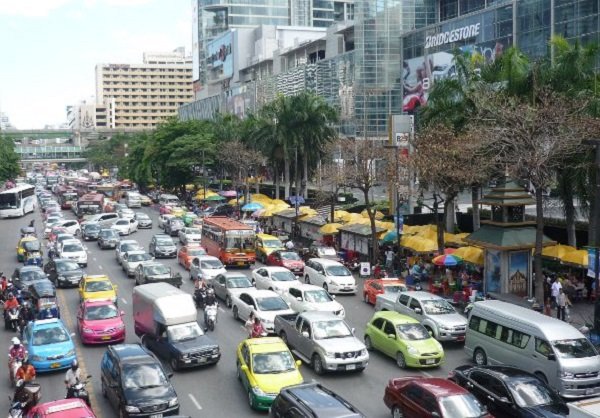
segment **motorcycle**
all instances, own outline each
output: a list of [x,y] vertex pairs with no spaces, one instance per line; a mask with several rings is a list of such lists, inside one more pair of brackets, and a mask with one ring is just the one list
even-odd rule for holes
[[16,308],[12,308],[7,311],[5,309],[4,314],[5,330],[11,330],[15,332],[18,331],[19,315],[19,308],[14,307]]
[[[88,380],[83,381],[79,381],[73,385],[70,386],[67,390],[67,394],[64,399],[77,398],[84,400],[87,405],[91,406],[89,395],[88,391],[87,391],[86,387]],[[87,379],[91,379],[91,375],[87,375]]]
[[193,297],[197,308],[204,309],[205,304],[206,302],[206,298],[207,292],[206,288],[198,288],[194,290],[194,295]]
[[22,359],[19,358],[11,359],[9,354],[9,376],[10,382],[12,387],[16,386],[16,382],[15,378],[17,370],[22,366]]
[[[34,406],[38,404],[41,397],[41,384],[34,382],[25,382],[21,390],[20,399],[16,399],[16,395],[12,399],[9,397],[11,403],[9,411],[8,418],[23,418],[29,410]],[[18,390],[15,394],[17,395]]]
[[352,272],[354,272],[359,271],[360,267],[360,262],[359,264],[358,258],[354,258],[351,260],[345,261],[344,264],[346,268]]
[[209,331],[214,331],[217,319],[218,309],[218,303],[215,302],[209,305],[206,305],[204,309],[204,316],[205,328],[211,330]]

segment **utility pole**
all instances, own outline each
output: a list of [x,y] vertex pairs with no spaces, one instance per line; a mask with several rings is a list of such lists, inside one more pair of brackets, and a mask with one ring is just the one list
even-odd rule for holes
[[[596,285],[596,296],[598,295],[600,282],[600,269],[599,267],[600,261],[600,179],[600,139],[585,140],[583,144],[595,146],[595,160],[594,160],[596,171],[595,180],[594,201],[593,210],[591,214],[590,222],[592,225],[592,232],[590,237],[592,241],[589,246],[594,249],[594,282]],[[596,332],[600,332],[600,298],[596,297],[594,311],[594,328]]]

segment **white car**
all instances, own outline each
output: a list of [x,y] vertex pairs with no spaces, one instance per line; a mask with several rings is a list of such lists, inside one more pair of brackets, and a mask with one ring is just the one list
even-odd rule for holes
[[196,243],[200,244],[201,240],[201,231],[199,228],[185,227],[180,230],[178,234],[180,243],[183,245],[187,245],[191,244]]
[[129,235],[134,232],[138,232],[138,221],[132,218],[121,218],[117,220],[109,227],[118,231],[120,235]]
[[46,222],[44,230],[44,238],[47,238],[49,235],[53,227],[59,225],[59,223],[64,219],[56,218],[52,218]]
[[254,312],[255,317],[260,320],[265,331],[270,334],[274,333],[274,320],[275,316],[280,315],[292,314],[294,312],[282,298],[277,293],[267,290],[249,289],[241,293],[232,295],[232,314],[235,319],[247,320],[251,312]]
[[158,221],[158,226],[160,229],[164,229],[165,224],[167,223],[169,219],[174,218],[175,218],[175,216],[170,214],[163,214],[159,216]]
[[135,240],[121,240],[116,246],[115,250],[115,254],[118,264],[121,264],[123,260],[124,254],[130,251],[141,250],[145,249]]
[[208,282],[213,280],[218,275],[226,272],[226,268],[217,257],[206,255],[201,255],[194,258],[190,264],[190,279],[194,280],[197,279],[203,279]]
[[59,251],[59,258],[69,259],[77,262],[81,266],[86,267],[88,262],[88,257],[87,252],[85,247],[79,240],[75,239],[65,240],[61,245]]
[[261,267],[252,271],[252,282],[256,287],[258,289],[263,289],[272,290],[281,295],[282,293],[286,291],[289,286],[300,284],[295,275],[291,271],[284,267],[271,266],[267,267]]
[[121,265],[124,271],[128,277],[133,277],[136,269],[138,265],[144,262],[154,260],[154,257],[147,253],[143,250],[133,250],[127,252],[123,255]]
[[80,235],[81,231],[81,229],[80,225],[77,220],[69,219],[71,220],[63,220],[53,225],[56,226],[60,226],[64,228],[69,233],[73,235]]
[[331,294],[355,294],[357,288],[355,279],[350,271],[343,265],[336,261],[320,258],[312,258],[305,263],[304,276],[306,284],[313,284],[322,287]]
[[291,285],[281,296],[295,312],[300,313],[310,311],[331,312],[343,319],[345,318],[345,311],[342,305],[333,299],[336,297],[331,295],[322,288],[314,285],[300,283],[296,285]]
[[132,219],[135,218],[135,213],[132,209],[126,208],[118,211],[117,213],[120,218],[128,219]]
[[104,213],[92,215],[92,216],[82,222],[81,221],[81,225],[85,225],[87,223],[96,222],[106,228],[110,226],[114,220],[119,218],[118,214],[113,212],[108,213]]

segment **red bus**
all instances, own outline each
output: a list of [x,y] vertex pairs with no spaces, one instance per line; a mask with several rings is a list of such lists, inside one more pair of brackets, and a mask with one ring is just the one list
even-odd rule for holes
[[96,191],[105,195],[107,198],[117,200],[116,196],[118,195],[118,185],[111,183],[101,183],[96,185]]
[[61,209],[69,209],[77,202],[78,198],[77,190],[73,187],[64,185],[58,187],[56,194],[58,202],[61,206]]
[[96,187],[96,184],[91,179],[82,177],[75,180],[74,186],[76,189],[79,196],[82,196],[90,192],[95,191]]
[[249,267],[256,262],[256,254],[254,245],[255,241],[255,231],[249,226],[230,218],[216,216],[204,218],[202,229],[202,246],[206,249],[208,254],[219,258],[223,264],[231,266],[245,266]]
[[77,202],[77,206],[76,215],[80,218],[84,217],[87,215],[92,215],[96,214],[103,213],[104,201],[105,197],[102,193],[90,193],[82,195]]

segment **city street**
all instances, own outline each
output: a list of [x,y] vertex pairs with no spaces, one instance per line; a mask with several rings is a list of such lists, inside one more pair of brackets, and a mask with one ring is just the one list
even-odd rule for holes
[[[237,345],[245,336],[243,324],[234,320],[229,309],[222,302],[214,337],[221,347],[222,357],[218,365],[176,372],[171,379],[177,391],[181,407],[179,413],[193,417],[216,417],[261,416],[266,414],[253,411],[248,406],[247,396],[236,377],[235,368],[235,352]],[[364,372],[349,374],[329,374],[319,378],[309,367],[302,365],[301,371],[306,381],[318,380],[344,397],[356,406],[368,417],[388,417],[389,413],[382,400],[385,385],[390,378],[409,375],[429,375],[444,377],[455,367],[468,361],[460,345],[444,343],[446,362],[441,368],[425,371],[414,370],[406,371],[398,369],[394,360],[372,351],[369,365]],[[85,373],[94,376],[88,388],[92,395],[93,408],[98,417],[112,417],[117,415],[112,407],[102,396],[100,386],[100,360],[105,350],[103,346],[93,347],[81,345],[75,326],[78,298],[77,289],[58,289],[62,317],[71,332],[77,347],[77,354]],[[88,274],[107,274],[118,287],[119,306],[125,313],[128,343],[137,343],[140,339],[134,334],[131,307],[131,298],[134,281],[126,276],[115,260],[115,250],[100,250],[95,242],[86,242],[89,254]],[[18,265],[15,253],[15,246],[19,237],[19,228],[27,224],[32,219],[31,215],[24,218],[0,221],[3,234],[0,268],[9,277]],[[349,325],[356,328],[356,334],[362,339],[364,327],[374,311],[373,307],[364,303],[360,292],[354,296],[338,296],[337,300],[344,305]],[[39,381],[42,385],[42,402],[65,397],[64,376],[63,372],[39,376]],[[150,230],[141,230],[126,238],[136,240],[146,248],[152,235],[161,231],[157,227],[158,212],[151,208],[140,209],[153,217],[154,227]],[[193,283],[188,280],[189,274],[173,259],[159,260],[182,274],[185,280],[182,290],[192,293]],[[0,400],[0,409],[8,412],[8,396],[12,394],[6,369],[2,384],[5,394]],[[13,334],[6,331],[0,331],[0,347],[7,352]],[[38,232],[42,229],[42,220],[37,212],[35,216]],[[72,213],[65,213],[67,217],[72,217]],[[248,276],[251,270],[243,270]],[[362,284],[359,279],[359,290]]]

